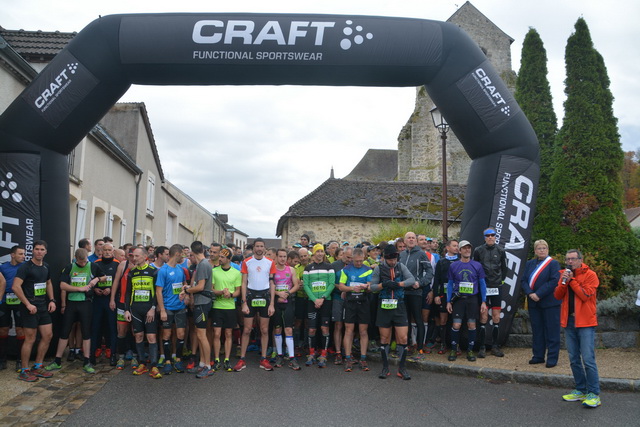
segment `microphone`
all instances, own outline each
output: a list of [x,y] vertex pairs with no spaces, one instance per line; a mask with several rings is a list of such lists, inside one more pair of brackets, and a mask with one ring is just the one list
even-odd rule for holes
[[[563,277],[561,284],[564,285],[568,284],[567,283],[567,278],[565,277]],[[565,271],[567,270],[571,270],[571,266],[567,264],[565,267]]]

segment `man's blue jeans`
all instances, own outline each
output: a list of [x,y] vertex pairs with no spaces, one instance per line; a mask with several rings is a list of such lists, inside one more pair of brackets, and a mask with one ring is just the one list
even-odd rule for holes
[[570,361],[572,371],[575,382],[575,389],[585,394],[589,393],[600,394],[599,378],[595,355],[595,327],[575,327],[575,320],[574,316],[568,316],[567,326],[565,329],[565,339]]

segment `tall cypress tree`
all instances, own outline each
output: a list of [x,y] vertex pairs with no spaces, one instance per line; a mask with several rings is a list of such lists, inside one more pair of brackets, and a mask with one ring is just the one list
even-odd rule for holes
[[534,224],[533,239],[544,238],[552,231],[546,226],[550,212],[549,205],[550,182],[553,171],[553,161],[554,143],[557,133],[557,118],[554,111],[549,81],[548,82],[547,55],[543,43],[538,33],[534,28],[530,28],[524,39],[522,51],[521,64],[516,83],[515,98],[530,121],[537,136],[540,146],[540,178],[536,210],[537,214]]
[[576,247],[588,253],[598,253],[599,258],[611,265],[616,285],[623,274],[636,272],[640,246],[634,237],[623,213],[621,173],[624,155],[621,147],[616,118],[613,114],[613,97],[609,88],[609,80],[602,56],[595,50],[586,22],[581,18],[575,23],[575,32],[569,37],[565,54],[566,70],[565,91],[567,98],[564,104],[565,116],[556,143],[554,158],[555,163],[551,183],[550,208],[556,220],[549,225],[557,227],[550,238],[557,252]]

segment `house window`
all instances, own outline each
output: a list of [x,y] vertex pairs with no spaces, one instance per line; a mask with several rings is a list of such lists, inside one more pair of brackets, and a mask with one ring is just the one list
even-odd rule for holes
[[153,216],[154,212],[155,194],[155,176],[149,172],[148,175],[147,189],[146,208],[146,214]]

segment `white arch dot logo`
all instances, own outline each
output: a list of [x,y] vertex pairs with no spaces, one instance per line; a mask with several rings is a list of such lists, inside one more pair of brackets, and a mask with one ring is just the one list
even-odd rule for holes
[[9,172],[5,174],[6,181],[4,180],[0,181],[0,186],[3,190],[0,193],[0,197],[5,200],[11,198],[14,202],[19,203],[22,201],[22,195],[15,191],[18,185],[15,181],[11,180],[13,177],[13,173]]
[[[344,50],[348,50],[352,47],[354,43],[357,45],[364,43],[365,39],[370,40],[373,38],[373,34],[369,32],[365,34],[358,34],[363,32],[364,28],[359,25],[355,27],[355,36],[354,34],[354,30],[351,26],[354,22],[351,20],[347,20],[346,23],[347,27],[343,28],[343,34],[348,37],[343,38],[340,42],[340,47]],[[350,39],[350,36],[353,36],[353,39]]]

